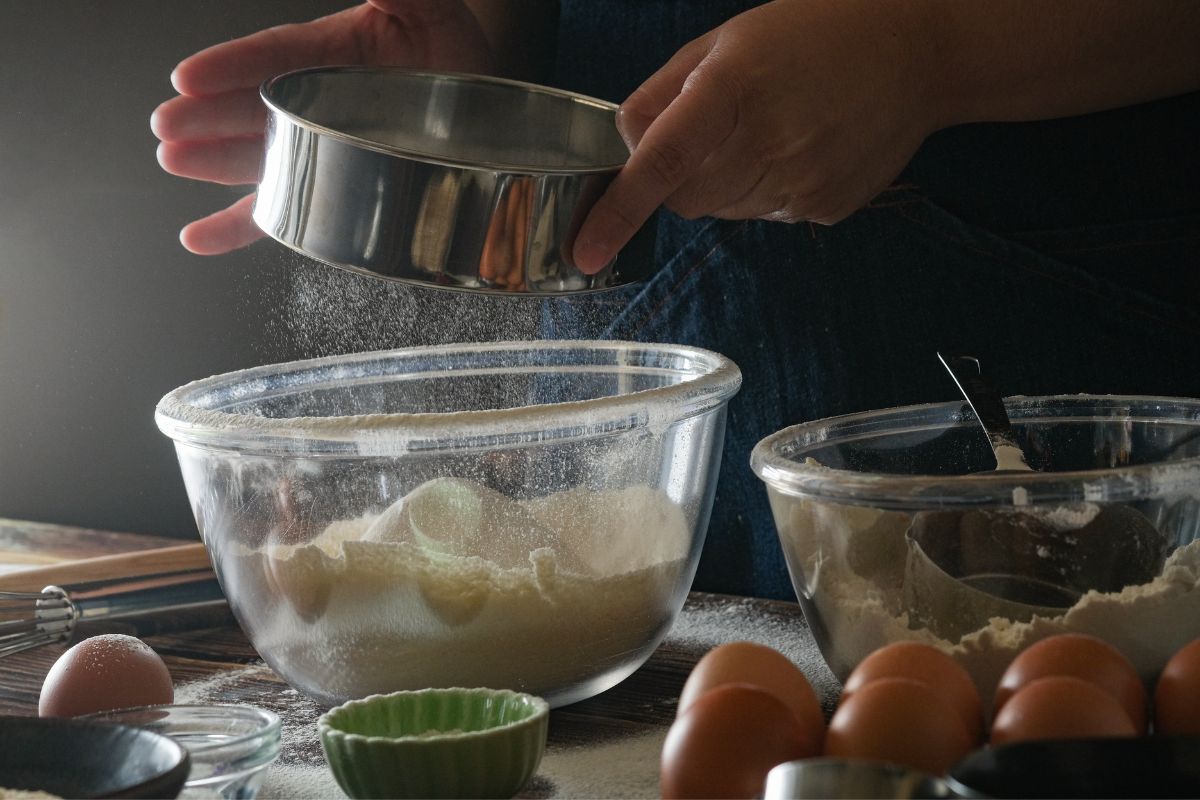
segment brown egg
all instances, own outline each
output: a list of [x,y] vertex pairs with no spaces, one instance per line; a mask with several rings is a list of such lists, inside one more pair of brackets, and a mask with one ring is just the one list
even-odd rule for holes
[[173,686],[170,674],[161,658],[147,645],[137,638],[121,634],[106,634],[85,639],[62,654],[47,673],[39,699],[39,715],[45,717],[69,717],[102,711],[145,705],[168,704],[173,701]]
[[994,720],[991,733],[991,744],[995,746],[1011,742],[1038,739],[1107,737],[1112,736],[1136,736],[1139,732],[1120,702],[1109,693],[1095,684],[1077,677],[1057,675],[1037,679],[1024,686],[1009,698]]
[[715,687],[731,683],[743,683],[756,686],[771,693],[788,706],[802,726],[814,733],[819,746],[824,733],[825,721],[820,702],[803,672],[789,659],[781,653],[769,647],[751,642],[742,641],[725,644],[711,650],[696,664],[685,683],[678,702],[677,715],[682,715],[696,700]]
[[1139,733],[1146,731],[1146,709],[1145,688],[1138,673],[1130,661],[1112,645],[1096,637],[1082,634],[1061,634],[1044,639],[1032,645],[1018,655],[1004,672],[995,694],[994,713],[998,714],[1017,690],[1039,678],[1058,675],[1072,676],[1092,683],[1111,694],[1123,707]]
[[662,798],[748,798],[761,796],[768,771],[778,764],[815,755],[820,749],[811,731],[802,726],[790,709],[774,695],[760,688],[744,684],[725,684],[707,692],[693,703],[671,726],[663,746],[660,773],[660,788]]
[[1179,734],[1200,735],[1200,638],[1182,648],[1169,660],[1157,682],[1154,699],[1154,732],[1160,734]]
[[983,732],[982,702],[979,693],[967,671],[950,656],[933,646],[916,642],[896,642],[873,651],[854,669],[843,687],[840,703],[844,702],[866,684],[882,678],[906,678],[926,684],[954,707],[966,726],[972,743],[980,742]]
[[831,721],[826,735],[824,752],[827,756],[883,761],[910,767],[936,775],[942,775],[972,749],[973,742],[959,713],[952,705],[925,683],[905,678],[880,678],[862,686],[840,704]]

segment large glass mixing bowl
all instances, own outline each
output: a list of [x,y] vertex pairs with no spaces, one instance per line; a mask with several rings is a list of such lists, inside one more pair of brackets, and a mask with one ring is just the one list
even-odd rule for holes
[[1150,685],[1169,656],[1200,632],[1200,399],[1076,395],[1010,398],[1005,402],[1016,436],[1035,472],[997,472],[987,438],[962,401],[873,411],[796,425],[764,439],[752,452],[752,467],[765,483],[794,588],[827,663],[842,680],[873,649],[900,639],[923,641],[945,650],[967,667],[984,696],[990,698],[1003,669],[1022,648],[1051,634],[1071,632],[1100,636],[1128,655]]
[[723,440],[727,402],[740,387],[740,370],[724,356],[690,347],[614,342],[519,342],[446,346],[348,355],[255,368],[201,380],[171,392],[157,405],[156,422],[173,439],[195,518],[233,611],[257,651],[289,684],[327,704],[397,690],[452,686],[506,688],[543,696],[554,706],[581,700],[620,682],[646,659],[673,623],[690,587],[709,520]]

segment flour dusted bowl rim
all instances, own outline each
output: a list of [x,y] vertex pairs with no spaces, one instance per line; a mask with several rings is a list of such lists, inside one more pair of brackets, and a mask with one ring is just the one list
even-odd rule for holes
[[[751,454],[751,468],[772,490],[788,496],[883,508],[919,509],[944,507],[1037,505],[1096,499],[1115,501],[1167,494],[1200,484],[1200,456],[1188,455],[1168,460],[1121,463],[1121,453],[1114,453],[1111,467],[1010,473],[991,471],[986,441],[970,408],[962,400],[874,410],[825,418],[794,425],[767,436],[756,445]],[[1162,423],[1190,428],[1184,443],[1200,438],[1200,399],[1158,396],[1077,394],[1046,396],[1013,396],[1005,399],[1006,409],[1015,427],[1052,421],[1058,423],[1107,420],[1134,423]],[[874,437],[933,434],[952,430],[977,438],[981,459],[974,471],[944,474],[888,472],[824,465],[816,454],[821,448]]]
[[[427,451],[494,449],[539,442],[603,436],[644,427],[653,429],[711,410],[726,402],[740,388],[741,374],[735,363],[719,353],[683,345],[581,340],[533,341],[452,344],[347,354],[254,367],[194,381],[168,393],[156,406],[155,419],[161,431],[177,442],[204,448],[271,454],[302,453],[308,457],[354,453],[362,455]],[[590,370],[628,380],[616,393],[593,397],[566,397],[553,401],[481,409],[394,410],[320,414],[268,415],[251,410],[257,402],[337,387],[366,387],[392,382],[496,376],[518,372],[579,374]],[[639,379],[667,383],[639,389]]]

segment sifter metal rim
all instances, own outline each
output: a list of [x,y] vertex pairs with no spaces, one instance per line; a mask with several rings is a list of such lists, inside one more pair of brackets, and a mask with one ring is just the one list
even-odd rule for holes
[[420,70],[401,67],[371,67],[355,65],[312,67],[290,71],[267,79],[260,85],[260,97],[270,110],[287,118],[297,126],[366,150],[436,165],[471,170],[502,172],[524,175],[585,175],[615,172],[624,166],[625,160],[608,164],[564,168],[534,167],[527,164],[460,160],[412,149],[402,148],[353,135],[315,122],[288,108],[277,95],[280,84],[319,74],[392,73],[434,80],[502,86],[554,97],[587,106],[612,114],[614,118],[619,107],[614,103],[578,93],[517,80],[469,73]]

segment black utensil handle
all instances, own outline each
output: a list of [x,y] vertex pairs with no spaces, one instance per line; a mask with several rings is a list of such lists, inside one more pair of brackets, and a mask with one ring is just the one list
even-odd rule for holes
[[982,368],[978,358],[958,355],[945,356],[938,352],[938,357],[949,372],[970,405],[981,425],[990,436],[999,435],[1007,442],[1011,440],[1012,428],[1002,399],[996,390],[982,375]]

